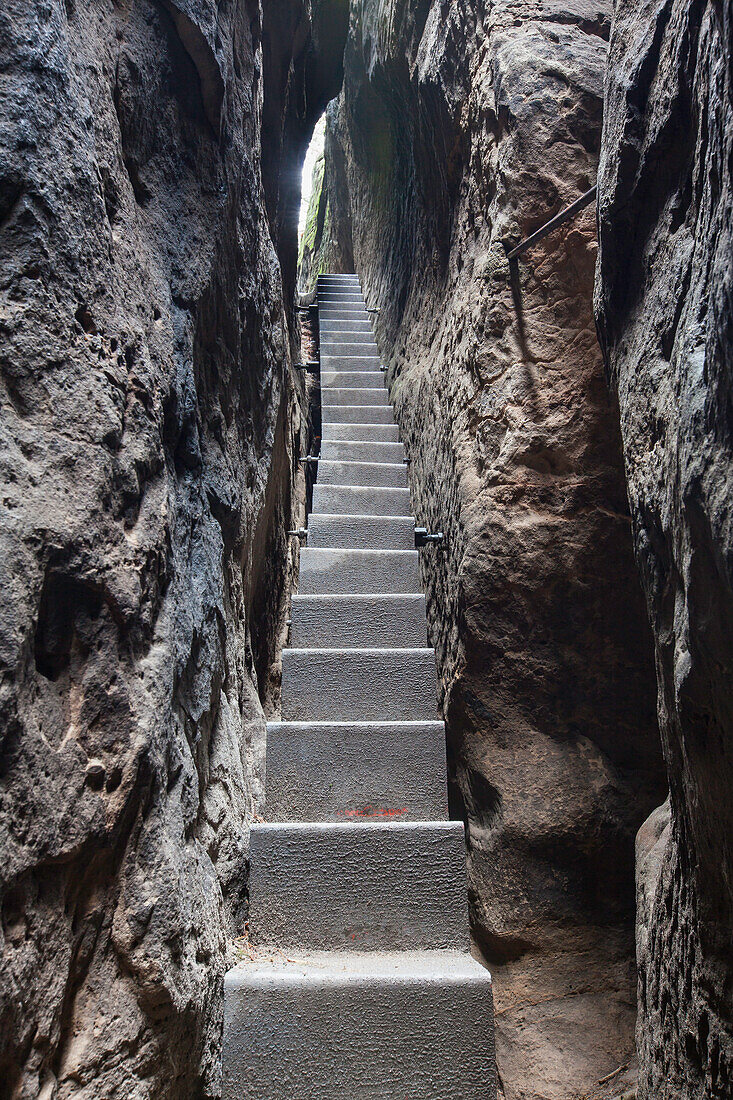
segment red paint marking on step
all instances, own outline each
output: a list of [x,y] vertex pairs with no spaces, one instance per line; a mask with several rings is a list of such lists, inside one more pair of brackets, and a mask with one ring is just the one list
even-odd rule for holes
[[409,812],[409,808],[385,808],[370,806],[366,806],[362,808],[338,811],[339,816],[344,816],[348,818],[355,818],[394,817],[401,816]]

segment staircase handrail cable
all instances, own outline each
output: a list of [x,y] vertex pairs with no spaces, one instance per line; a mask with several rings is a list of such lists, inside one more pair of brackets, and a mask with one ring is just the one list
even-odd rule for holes
[[508,253],[508,257],[510,261],[520,256],[535,244],[542,240],[570,219],[577,213],[589,206],[595,199],[597,195],[597,185],[595,185],[585,193],[542,226]]

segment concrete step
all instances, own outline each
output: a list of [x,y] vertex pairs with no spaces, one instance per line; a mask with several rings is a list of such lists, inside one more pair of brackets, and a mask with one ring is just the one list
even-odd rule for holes
[[381,953],[306,953],[292,959],[286,954],[245,961],[227,973],[224,983],[223,1100],[495,1100],[496,1088],[491,974],[466,953],[449,951]]
[[410,495],[408,489],[396,488],[325,485],[316,482],[313,492],[313,512],[336,515],[406,516],[411,514]]
[[265,818],[270,821],[446,820],[448,816],[445,738],[443,722],[339,723],[267,723],[267,777]]
[[[375,342],[370,345],[365,343],[352,345],[336,343],[327,346],[321,343],[320,361],[321,375],[345,371],[368,371],[372,373],[376,371],[384,374],[383,366]],[[356,348],[354,354],[348,349]]]
[[385,377],[382,371],[377,369],[369,371],[365,370],[349,371],[331,371],[327,372],[321,371],[321,389],[366,388],[375,389],[381,392],[385,390]]
[[[363,648],[385,646],[392,648],[419,648],[428,644],[425,599],[423,593],[399,594],[352,593],[348,595],[339,594],[319,595],[296,594],[292,597],[290,643],[295,648],[326,648],[347,647]],[[322,553],[381,553],[380,551],[364,550],[351,551],[325,550]],[[381,551],[383,553],[409,553],[409,551]]]
[[340,515],[311,513],[308,522],[308,545],[312,548],[366,548],[404,550],[414,549],[414,521],[412,517],[389,517],[369,515]]
[[321,333],[327,331],[327,326],[338,323],[344,322],[347,327],[351,325],[359,325],[365,322],[371,326],[371,317],[364,309],[354,310],[337,309],[328,311],[320,309],[319,312],[319,324]]
[[324,339],[320,341],[321,356],[321,363],[326,359],[335,358],[353,358],[357,359],[379,357],[379,351],[376,341],[372,338],[360,338],[359,333],[342,333],[343,339]]
[[321,460],[334,461],[340,460],[345,461],[401,463],[405,460],[405,451],[402,443],[389,443],[345,441],[338,441],[331,440],[321,442]]
[[252,824],[250,835],[250,934],[254,943],[289,949],[350,951],[428,949],[469,949],[464,830],[462,822],[392,822]]
[[[375,340],[370,334],[345,331],[332,333],[326,337],[322,336],[320,341],[321,359],[343,354],[351,357],[360,357],[366,355],[378,353],[378,348]],[[355,347],[359,350],[352,356],[349,349]]]
[[322,440],[341,441],[382,442],[399,442],[399,432],[396,424],[355,423],[341,422],[330,422],[324,418],[322,426]]
[[318,465],[318,481],[322,484],[335,484],[359,486],[388,487],[407,487],[407,466],[402,463],[386,463],[337,461],[321,460]]
[[284,721],[434,720],[437,716],[437,676],[433,649],[367,649],[284,649],[282,655],[282,688],[281,717]]
[[356,355],[361,355],[378,352],[377,342],[371,333],[345,330],[332,332],[327,334],[321,334],[320,338],[321,358],[341,354],[341,349],[356,346],[363,350],[358,351]]
[[328,387],[322,388],[322,405],[326,407],[335,405],[342,406],[352,406],[363,405],[367,406],[384,405],[391,407],[388,391],[383,386],[380,390],[373,387],[360,387],[342,388]]
[[329,402],[328,391],[323,391],[322,396],[322,417],[323,423],[351,423],[394,424],[392,405],[387,404],[381,405],[336,405]]
[[368,310],[363,300],[359,297],[358,299],[341,299],[319,300],[318,307],[318,313],[319,321],[334,317],[338,318],[343,317],[349,318],[358,315],[360,319],[372,320],[375,315]]
[[363,314],[367,320],[372,319],[362,298],[355,300],[327,300],[319,299],[318,307],[320,320],[330,317],[343,317],[348,318],[358,314]]
[[319,292],[317,298],[319,304],[328,304],[332,302],[338,303],[345,302],[357,302],[363,305],[365,304],[361,290],[356,288],[325,288]]
[[[300,551],[299,595],[362,593],[366,594],[387,593],[417,593],[421,591],[419,572],[419,557],[417,549],[396,551],[373,549],[306,548]],[[425,644],[424,631],[420,644]]]
[[364,333],[371,333],[371,323],[369,319],[326,319],[319,317],[319,333],[331,336],[338,332],[366,334]]
[[324,332],[320,332],[320,344],[322,349],[336,346],[340,349],[342,345],[352,345],[365,346],[373,349],[377,344],[375,334],[371,331],[362,331],[336,330],[338,331]]
[[348,319],[330,319],[321,321],[319,329],[319,338],[322,343],[376,343],[370,321]]
[[361,289],[356,285],[341,287],[326,287],[319,289],[315,303],[319,307],[324,304],[336,303],[340,303],[344,302],[349,303],[355,302],[363,306],[366,304]]
[[[384,373],[381,369],[382,363],[375,343],[371,350],[367,344],[343,344],[343,355],[338,350],[324,351],[321,343],[320,358],[320,370],[322,375],[340,371],[380,371],[380,375]],[[337,349],[337,345],[333,343],[333,349]]]

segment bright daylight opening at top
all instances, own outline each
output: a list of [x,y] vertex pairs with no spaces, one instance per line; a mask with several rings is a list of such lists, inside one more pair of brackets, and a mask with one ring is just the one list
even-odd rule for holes
[[325,113],[319,120],[315,127],[313,135],[305,157],[302,172],[301,199],[298,234],[298,240],[301,241],[306,225],[308,208],[312,192],[314,167],[319,158],[323,154],[325,137]]

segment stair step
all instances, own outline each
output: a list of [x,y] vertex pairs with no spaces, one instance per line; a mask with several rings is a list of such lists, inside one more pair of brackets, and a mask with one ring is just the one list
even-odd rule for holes
[[319,299],[318,305],[319,313],[319,322],[321,319],[334,318],[338,319],[351,317],[357,315],[363,315],[363,319],[369,321],[370,317],[362,298],[356,300],[330,300],[330,301]]
[[[320,357],[321,371],[326,372],[332,369],[347,369],[339,367],[330,367],[329,363],[333,362],[338,363],[347,360],[357,361],[357,366],[348,369],[360,369],[359,364],[361,360],[369,360],[368,370],[383,369],[376,341],[358,339],[358,334],[345,333],[343,340],[321,340],[320,345],[321,352]],[[375,367],[374,358],[379,361]]]
[[348,345],[357,345],[367,347],[373,350],[378,346],[373,331],[359,330],[351,330],[347,328],[342,330],[320,331],[320,347],[326,349]]
[[[373,363],[369,368],[370,370],[381,369],[383,365],[380,358],[379,351],[376,341],[360,338],[358,333],[345,332],[340,335],[344,338],[338,339],[339,334],[335,334],[337,338],[333,339],[321,340],[320,345],[321,352],[320,357],[321,370],[325,372],[328,368],[326,361],[331,360],[358,359],[378,359],[379,363],[376,369]],[[353,353],[350,348],[357,348]]]
[[[334,334],[333,338],[329,336],[322,336],[319,343],[321,366],[325,369],[323,365],[324,359],[341,358],[358,358],[379,357],[379,350],[375,339],[371,335],[345,332]],[[371,369],[375,369],[372,365]]]
[[311,548],[303,548],[300,553],[299,595],[403,593],[421,593],[418,550],[402,550]]
[[493,1100],[496,1094],[491,974],[467,954],[449,951],[379,953],[301,953],[296,960],[284,956],[243,963],[227,973],[224,984],[223,1100],[342,1100],[348,1096],[364,1100]]
[[381,392],[385,390],[385,374],[378,369],[369,371],[365,370],[349,371],[321,371],[321,389],[368,388],[375,389]]
[[358,300],[349,300],[345,299],[324,301],[319,299],[318,306],[318,313],[319,323],[329,319],[345,319],[356,317],[360,320],[371,321],[373,315],[366,308],[363,299],[359,298]]
[[331,309],[343,306],[350,307],[354,306],[366,310],[366,304],[362,293],[358,288],[346,289],[339,289],[330,288],[319,291],[315,304],[319,311],[324,308]]
[[430,948],[469,949],[463,822],[389,822],[334,823],[330,822],[252,824],[250,835],[250,933],[254,943],[293,949],[362,951]]
[[318,292],[318,299],[339,298],[346,296],[356,296],[360,301],[364,301],[364,297],[359,285],[350,284],[346,285],[334,286],[331,287],[327,286],[319,287]]
[[321,333],[326,332],[331,325],[344,323],[345,328],[365,324],[371,326],[370,316],[363,309],[357,310],[346,310],[342,309],[334,310],[321,310],[319,312],[319,324]]
[[437,718],[437,678],[434,651],[428,648],[403,649],[371,648],[358,649],[348,648],[298,649],[290,648],[282,651],[282,681],[281,718],[287,721],[431,720]]
[[373,387],[362,387],[340,388],[328,387],[322,388],[321,394],[322,408],[326,409],[335,406],[387,406],[391,409],[391,404],[387,390],[382,386],[381,390]]
[[409,489],[397,488],[326,485],[316,482],[313,491],[313,511],[337,515],[407,516],[411,511]]
[[[315,595],[301,594],[292,596],[290,643],[295,648],[324,648],[347,647],[365,648],[383,646],[394,648],[418,648],[427,645],[427,627],[424,595],[408,593],[389,594],[376,592],[353,593],[347,594],[336,593]],[[361,550],[355,553],[381,553]]]
[[392,406],[388,404],[380,405],[335,405],[328,402],[326,398],[327,390],[322,396],[322,418],[324,423],[373,423],[390,424],[394,423]]
[[399,442],[399,432],[396,424],[335,423],[324,420],[322,427],[322,440],[371,442]]
[[383,374],[379,353],[376,349],[376,344],[345,344],[331,344],[330,349],[326,349],[324,344],[320,344],[320,369],[322,374],[339,371],[379,371]]
[[320,460],[331,461],[348,461],[390,463],[404,463],[405,451],[402,442],[390,443],[323,440],[321,447]]
[[268,821],[399,820],[443,820],[448,818],[445,737],[444,724],[438,721],[423,722],[297,723],[268,723],[266,772],[267,776],[265,817]]
[[364,306],[364,298],[359,288],[347,287],[345,288],[324,288],[318,292],[318,304],[322,304],[346,302],[357,302]]
[[413,517],[389,517],[370,515],[342,515],[311,513],[308,522],[308,545],[312,548],[322,547],[326,548],[383,549],[406,550],[415,548]]
[[328,343],[348,343],[361,342],[365,340],[373,339],[371,321],[329,321],[319,321],[320,338]]
[[359,349],[354,353],[358,356],[369,354],[378,354],[378,346],[372,334],[345,331],[328,334],[321,334],[320,345],[322,356],[342,355],[342,349],[346,349],[345,354],[353,354],[348,350],[355,347]]
[[403,463],[389,463],[334,461],[321,459],[318,466],[318,481],[323,485],[332,484],[363,486],[407,488],[407,466]]
[[242,963],[225,976],[224,991],[223,1100],[405,1100],[493,1100],[496,1091],[491,974],[467,954],[452,951],[360,954],[312,954]]
[[406,463],[332,460],[321,457],[318,464],[318,482],[323,485],[335,484],[348,486],[408,488]]
[[370,343],[370,338],[373,342],[372,347],[377,346],[371,331],[370,322],[353,320],[338,320],[334,319],[323,323],[320,330],[321,336],[326,344],[336,345],[342,343]]

